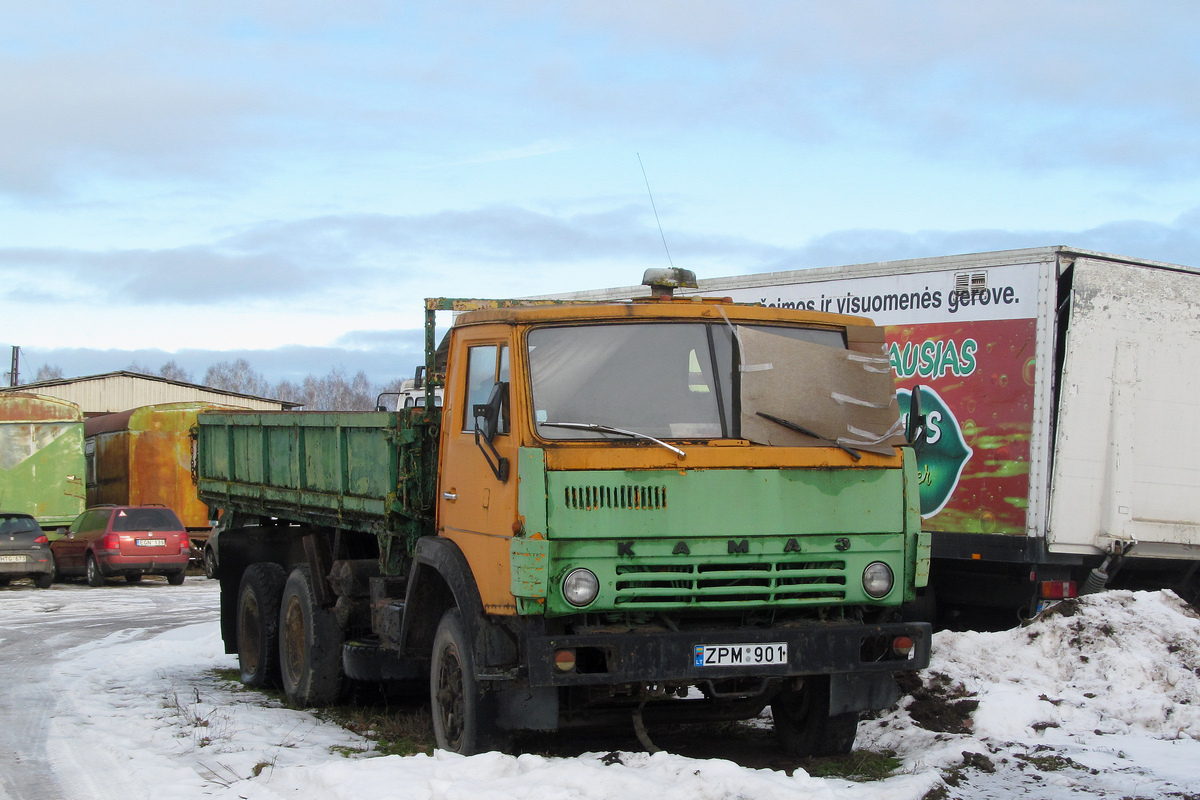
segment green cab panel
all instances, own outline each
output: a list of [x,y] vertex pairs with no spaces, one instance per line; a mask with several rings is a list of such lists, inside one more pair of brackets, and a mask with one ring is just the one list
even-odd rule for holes
[[[514,596],[542,600],[522,607],[553,614],[813,607],[868,604],[899,605],[911,584],[916,528],[909,534],[904,471],[897,469],[721,469],[678,471],[548,471],[534,453],[524,453],[518,471],[521,482],[520,505],[529,538],[512,541]],[[567,573],[578,566],[593,570],[600,583],[599,597],[582,609],[565,602],[559,585]],[[893,589],[881,599],[867,596],[862,584],[863,569],[876,560],[887,564],[895,577]]]
[[905,531],[904,475],[901,469],[717,469],[678,471],[586,471],[546,473],[547,539],[566,539],[722,536],[785,536],[822,534],[899,533]]

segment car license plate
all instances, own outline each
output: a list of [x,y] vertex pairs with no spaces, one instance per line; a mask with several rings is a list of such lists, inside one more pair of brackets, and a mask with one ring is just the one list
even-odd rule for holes
[[696,667],[786,664],[788,659],[788,648],[786,643],[777,642],[773,643],[706,645],[702,643],[694,646],[694,662]]
[[28,558],[24,555],[4,555],[0,557],[0,563],[24,563]]
[[136,540],[136,546],[151,547],[161,547],[166,545],[165,539],[140,539]]

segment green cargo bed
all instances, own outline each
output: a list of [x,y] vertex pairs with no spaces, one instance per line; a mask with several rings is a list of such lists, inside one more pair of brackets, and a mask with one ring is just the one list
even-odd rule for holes
[[211,412],[199,414],[196,462],[199,499],[222,509],[336,527],[378,531],[386,527],[390,501],[395,499],[398,477],[398,414],[390,412]]

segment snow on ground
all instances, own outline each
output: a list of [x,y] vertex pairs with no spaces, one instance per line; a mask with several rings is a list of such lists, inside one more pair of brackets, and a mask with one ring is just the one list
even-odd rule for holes
[[[1017,797],[1200,798],[1200,702],[1200,619],[1171,593],[1108,593],[1062,607],[1029,627],[998,633],[940,633],[935,636],[933,663],[897,710],[859,725],[859,748],[894,750],[904,765],[895,776],[868,784],[742,767],[730,761],[692,759],[670,754],[624,753],[616,764],[599,752],[572,758],[487,754],[467,758],[444,753],[403,757],[373,755],[371,743],[342,728],[223,681],[214,670],[235,668],[237,659],[224,653],[215,619],[216,583],[190,578],[178,597],[209,606],[206,620],[162,631],[137,623],[66,651],[45,673],[59,697],[45,745],[55,775],[71,798],[243,798],[247,800],[372,798],[557,800],[561,798],[819,798],[828,800]],[[139,596],[122,588],[56,587],[52,590],[0,593],[6,624],[35,625],[48,616],[88,626],[100,593],[126,599],[134,616]]]
[[1137,593],[1112,591],[1059,605],[1029,626],[996,633],[936,633],[932,661],[921,680],[953,710],[973,710],[962,733],[928,728],[955,728],[953,712],[931,722],[937,707],[910,696],[896,712],[860,724],[858,746],[896,750],[910,770],[934,765],[946,772],[951,783],[962,775],[969,784],[960,791],[951,786],[946,797],[1013,797],[1028,789],[1040,797],[1200,797],[1200,616],[1171,592]]

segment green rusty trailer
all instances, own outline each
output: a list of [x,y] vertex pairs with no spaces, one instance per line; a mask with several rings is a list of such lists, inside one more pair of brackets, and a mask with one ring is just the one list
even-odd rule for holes
[[76,404],[56,398],[28,393],[0,393],[0,510],[32,514],[45,529],[69,524],[85,509],[85,471],[83,417],[80,409]]

